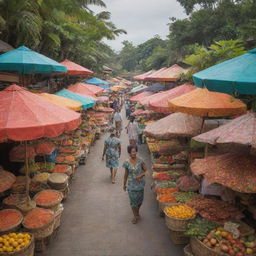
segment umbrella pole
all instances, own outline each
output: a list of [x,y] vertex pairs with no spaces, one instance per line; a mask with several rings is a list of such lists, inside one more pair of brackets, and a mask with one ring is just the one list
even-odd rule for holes
[[208,155],[208,150],[209,146],[208,142],[205,146],[204,151],[204,157],[205,159]]
[[27,141],[25,141],[25,162],[26,178],[26,191],[27,203],[31,202],[30,201],[29,190],[29,174],[28,159],[28,154],[27,145]]
[[204,127],[205,119],[203,116],[202,124],[200,129],[200,133],[202,133]]

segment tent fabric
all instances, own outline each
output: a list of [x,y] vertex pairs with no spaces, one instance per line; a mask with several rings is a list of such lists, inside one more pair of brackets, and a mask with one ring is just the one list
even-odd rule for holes
[[105,96],[104,96],[97,97],[98,101],[101,102],[108,102],[109,101],[109,97]]
[[201,88],[205,87],[212,91],[216,91],[224,93],[232,94],[236,93],[254,95],[256,94],[256,48],[242,55],[213,66],[208,68],[193,75],[193,79],[196,86]]
[[103,92],[104,90],[104,88],[102,88],[99,86],[94,85],[90,84],[87,84],[82,82],[82,83],[85,87],[91,91],[96,95],[97,95]]
[[43,98],[16,85],[11,85],[0,92],[0,141],[3,141],[7,139],[18,141],[34,140],[43,137],[55,137],[65,132],[76,129],[80,123],[80,114],[68,109],[56,105]]
[[151,70],[147,72],[133,77],[135,78],[133,79],[140,81],[144,81],[146,77],[153,73],[154,71],[155,73],[155,70]]
[[163,92],[162,90],[161,92],[155,93],[139,100],[139,103],[144,106],[147,106],[148,107],[151,100],[152,100],[161,96],[162,95],[163,95],[167,92],[165,91]]
[[166,91],[165,91],[160,94],[154,96],[156,97],[152,97],[149,102],[148,105],[150,109],[156,112],[160,113],[164,113],[166,114],[171,113],[171,111],[168,105],[168,102],[173,99],[187,93],[192,91],[196,89],[196,87],[191,84],[187,83],[182,85],[181,85]]
[[143,98],[153,94],[152,92],[144,92],[140,93],[134,96],[129,99],[131,101],[135,101],[136,102]]
[[236,191],[244,193],[256,193],[256,165],[255,156],[250,155],[246,154],[240,154],[228,153],[223,155],[215,156],[210,156],[203,159],[197,159],[192,163],[190,167],[194,174],[199,175],[203,175],[208,182],[209,183],[217,183]]
[[159,74],[166,69],[168,68],[166,67],[164,67],[160,69],[155,71],[150,74],[145,76],[144,80],[147,81],[154,81],[154,77],[157,77],[158,73]]
[[72,85],[71,85],[67,88],[68,90],[73,92],[76,93],[80,94],[87,97],[91,97],[96,100],[97,99],[95,94],[87,87],[82,83],[76,83]]
[[67,69],[67,73],[71,75],[90,75],[94,73],[94,72],[75,63],[67,59],[66,59],[60,63],[60,64],[65,66]]
[[60,96],[77,101],[81,103],[82,105],[82,109],[87,109],[93,107],[95,104],[95,100],[92,99],[92,98],[81,95],[65,89],[64,89],[54,94]]
[[110,84],[106,81],[102,80],[98,78],[94,78],[96,77],[86,80],[82,81],[89,84],[100,85],[108,85]]
[[38,94],[42,97],[53,103],[63,107],[65,107],[72,110],[76,111],[80,111],[82,108],[82,104],[76,101],[60,96],[52,94],[46,93],[40,93],[42,94]]
[[170,111],[174,112],[178,112],[201,116],[206,117],[214,117],[229,116],[243,114],[246,112],[246,105],[242,102],[240,100],[236,99],[231,96],[227,94],[208,91],[206,88],[202,89],[198,88],[183,95],[175,98],[168,102]]
[[201,117],[186,114],[180,113],[175,113],[168,116],[157,121],[146,126],[144,133],[146,136],[153,137],[159,139],[167,140],[171,139],[175,137],[192,137],[200,133],[201,128],[202,124],[203,121]]
[[206,133],[201,134],[193,138],[194,140],[205,143],[214,144],[212,145],[223,143],[232,143],[250,146],[256,148],[256,113],[248,113],[237,118],[217,128]]
[[132,89],[131,89],[130,93],[136,93],[146,88],[147,88],[147,86],[143,84],[142,84],[138,86],[137,86]]
[[43,55],[31,50],[24,46],[22,46],[16,49],[0,55],[0,70],[8,71],[15,71],[21,74],[26,74],[45,73],[66,72],[67,68],[55,61]]

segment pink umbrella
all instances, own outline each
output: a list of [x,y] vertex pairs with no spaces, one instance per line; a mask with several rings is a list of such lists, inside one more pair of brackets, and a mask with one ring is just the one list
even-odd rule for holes
[[135,101],[135,102],[139,101],[139,100],[144,98],[148,96],[154,94],[151,92],[145,91],[147,92],[143,92],[136,95],[130,98],[130,101]]

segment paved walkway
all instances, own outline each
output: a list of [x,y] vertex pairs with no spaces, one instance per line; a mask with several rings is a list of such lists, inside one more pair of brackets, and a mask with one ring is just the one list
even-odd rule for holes
[[[109,169],[106,169],[105,164],[101,159],[103,147],[104,137],[102,137],[91,149],[86,165],[79,168],[71,184],[71,192],[64,205],[64,211],[62,217],[62,223],[59,231],[56,237],[41,256],[149,256],[179,256],[183,255],[181,247],[176,246],[171,243],[168,236],[168,230],[164,223],[164,219],[159,217],[157,204],[153,193],[150,189],[151,175],[147,175],[147,184],[145,190],[145,199],[141,211],[142,219],[139,223],[135,225],[131,223],[132,216],[127,193],[122,190],[123,168],[119,167],[116,185],[111,183]],[[128,158],[126,148],[128,143],[127,134],[123,131],[121,138],[122,142],[122,150],[121,163]],[[145,146],[140,146],[140,156],[146,161],[148,168],[150,165],[150,161],[148,152]]]

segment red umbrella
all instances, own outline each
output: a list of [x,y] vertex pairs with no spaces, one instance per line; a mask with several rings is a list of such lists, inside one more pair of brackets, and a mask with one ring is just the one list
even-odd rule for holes
[[154,94],[151,92],[145,91],[147,92],[143,92],[136,95],[130,98],[130,101],[135,101],[135,102],[139,101],[139,100],[144,98],[148,96]]
[[97,95],[103,92],[104,90],[105,89],[98,86],[90,84],[82,83],[83,85],[84,86],[91,91],[96,95]]
[[76,83],[74,84],[69,86],[67,89],[75,93],[77,93],[84,96],[89,96],[95,99],[97,99],[95,93],[87,87],[82,83]]
[[59,64],[61,64],[67,67],[67,73],[71,75],[90,75],[94,73],[94,72],[79,65],[73,62],[66,59],[65,61],[64,59],[64,61]]
[[155,112],[164,113],[171,113],[168,103],[171,100],[177,97],[196,89],[196,87],[191,84],[187,83],[182,85],[181,85],[167,91],[159,93],[150,99],[149,104],[149,108],[155,111]]
[[40,138],[41,137],[54,137],[58,136],[64,132],[76,129],[80,123],[80,114],[66,108],[57,105],[14,84],[8,87],[4,90],[0,92],[0,141],[8,139],[16,141],[26,141]]
[[222,155],[216,156],[212,156],[202,159],[196,159],[191,165],[191,169],[195,174],[199,175],[203,175],[209,183],[218,183],[237,191],[244,193],[256,193],[256,165],[255,156],[250,155],[246,155],[236,154],[227,153]]
[[245,145],[250,146],[256,148],[256,113],[248,113],[237,118],[231,121],[226,124],[219,127],[206,133],[204,133],[193,138],[195,140],[200,142],[212,144],[227,143],[233,143]]

